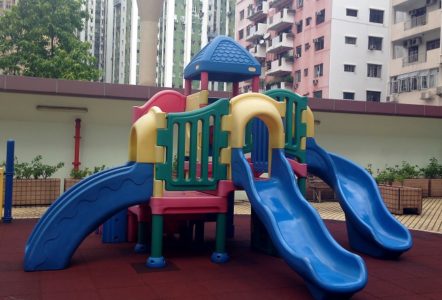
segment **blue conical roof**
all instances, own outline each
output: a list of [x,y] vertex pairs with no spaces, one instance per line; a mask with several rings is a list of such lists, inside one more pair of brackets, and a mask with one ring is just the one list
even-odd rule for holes
[[200,80],[201,72],[208,72],[209,76],[209,81],[232,82],[237,82],[250,79],[261,74],[261,65],[245,48],[231,38],[224,36],[218,36],[201,50],[184,69],[184,79]]

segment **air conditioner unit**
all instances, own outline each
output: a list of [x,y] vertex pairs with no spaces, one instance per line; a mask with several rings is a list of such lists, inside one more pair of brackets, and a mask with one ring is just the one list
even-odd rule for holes
[[313,85],[317,85],[319,81],[317,80],[319,79],[314,79],[313,81]]
[[426,0],[426,5],[429,6],[430,6],[436,3],[438,1],[436,0]]
[[417,38],[410,39],[410,42],[411,46],[420,45],[422,42],[422,38],[420,37],[415,37]]
[[436,93],[438,96],[442,96],[442,86],[438,86],[436,89]]
[[299,85],[298,83],[294,83],[293,86],[294,89],[296,89],[300,86]]
[[320,40],[317,38],[316,38],[312,40],[314,41],[312,42],[316,43]]
[[426,92],[422,92],[421,95],[420,99],[425,100],[430,100],[434,97],[433,96],[432,92],[428,91],[424,91]]
[[368,48],[370,50],[375,50],[376,49],[375,45],[369,45]]
[[391,96],[387,96],[386,101],[389,102],[397,102],[398,100],[398,94],[394,93],[394,94],[389,95]]

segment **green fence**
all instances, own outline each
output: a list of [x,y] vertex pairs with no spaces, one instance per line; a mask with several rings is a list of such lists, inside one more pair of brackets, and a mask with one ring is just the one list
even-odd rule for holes
[[156,179],[165,181],[165,186],[166,190],[206,190],[216,189],[217,182],[227,178],[227,166],[220,163],[220,155],[221,149],[228,146],[228,133],[221,129],[222,116],[229,114],[229,101],[226,99],[222,99],[210,105],[196,111],[179,113],[170,113],[167,117],[167,128],[158,130],[158,145],[166,147],[166,156],[164,164],[156,164]]

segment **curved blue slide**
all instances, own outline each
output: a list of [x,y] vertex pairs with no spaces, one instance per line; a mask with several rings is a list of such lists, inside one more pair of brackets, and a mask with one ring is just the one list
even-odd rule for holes
[[376,183],[371,175],[364,169],[350,161],[335,154],[330,153],[319,146],[313,138],[307,138],[307,159],[308,171],[323,180],[333,188],[337,194],[341,205],[345,213],[349,242],[353,249],[375,257],[384,258],[396,258],[413,246],[412,238],[408,229],[395,219],[385,206]]
[[280,255],[289,265],[293,269],[304,278],[311,293],[317,299],[327,299],[331,298],[340,299],[348,298],[367,284],[367,272],[363,260],[358,256],[342,248],[331,236],[315,209],[304,199],[295,182],[295,178],[288,162],[285,157],[282,149],[273,149],[271,178],[263,180],[253,178],[253,174],[248,163],[243,154],[242,149],[232,149],[232,174],[235,185],[243,187],[247,194],[252,206],[263,223]]
[[60,197],[38,222],[26,244],[24,266],[25,271],[50,270],[62,269],[68,266],[71,257],[84,238],[110,217],[125,208],[134,205],[148,202],[152,194],[153,172],[153,165],[145,163],[130,163],[125,166],[120,167],[98,173],[73,187]]

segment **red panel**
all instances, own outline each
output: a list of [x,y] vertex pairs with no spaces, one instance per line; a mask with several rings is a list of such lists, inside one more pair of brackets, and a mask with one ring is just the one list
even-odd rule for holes
[[132,119],[133,123],[150,110],[153,106],[157,106],[164,112],[170,113],[173,112],[181,112],[185,111],[186,101],[186,97],[180,93],[172,90],[166,90],[157,93],[142,106],[137,106],[133,107],[133,117]]

